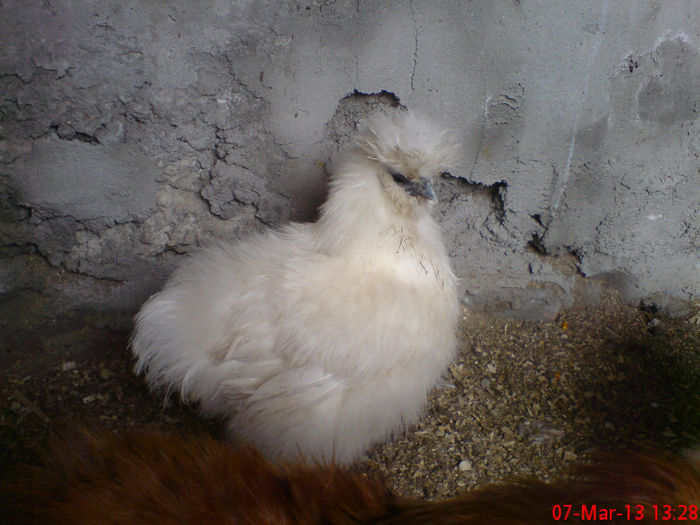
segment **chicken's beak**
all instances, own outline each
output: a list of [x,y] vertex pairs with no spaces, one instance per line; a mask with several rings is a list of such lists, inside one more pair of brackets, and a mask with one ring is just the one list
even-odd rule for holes
[[427,178],[421,178],[419,181],[412,183],[408,189],[410,194],[416,196],[424,198],[428,200],[432,200],[436,199],[436,196],[430,182]]

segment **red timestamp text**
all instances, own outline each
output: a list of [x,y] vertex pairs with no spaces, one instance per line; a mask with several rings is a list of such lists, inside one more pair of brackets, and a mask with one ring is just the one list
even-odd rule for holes
[[643,520],[666,521],[684,521],[693,522],[698,520],[698,505],[694,504],[688,505],[674,505],[658,504],[644,505],[638,504],[634,505],[628,504],[617,507],[612,507],[608,505],[584,504],[557,504],[552,506],[552,516],[555,521],[565,521],[569,520],[584,521],[605,521],[616,520],[639,521]]

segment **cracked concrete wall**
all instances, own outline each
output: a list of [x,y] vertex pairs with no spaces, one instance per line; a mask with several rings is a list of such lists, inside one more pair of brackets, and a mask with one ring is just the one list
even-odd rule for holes
[[460,166],[437,183],[438,210],[466,303],[527,318],[549,317],[572,302],[576,273],[622,287],[631,300],[647,299],[674,309],[700,294],[698,244],[700,193],[698,110],[700,95],[700,3],[693,1],[583,1],[570,4],[552,0],[500,2],[190,0],[73,2],[4,0],[0,5],[1,58],[0,143],[0,310],[5,326],[43,326],[46,320],[73,311],[131,312],[163,282],[169,268],[184,253],[211,238],[235,238],[257,228],[291,219],[312,219],[326,188],[326,169],[363,116],[401,104],[432,113],[462,134],[465,156]]

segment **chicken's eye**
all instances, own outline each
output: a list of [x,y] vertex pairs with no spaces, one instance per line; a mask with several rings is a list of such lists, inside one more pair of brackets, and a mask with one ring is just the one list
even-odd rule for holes
[[399,184],[406,184],[410,182],[408,178],[404,175],[402,173],[391,170],[389,172],[395,182]]

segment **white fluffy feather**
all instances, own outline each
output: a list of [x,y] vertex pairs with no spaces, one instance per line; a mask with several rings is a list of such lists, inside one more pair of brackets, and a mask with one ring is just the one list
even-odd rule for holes
[[[322,461],[349,462],[397,428],[418,418],[429,391],[453,356],[457,303],[452,273],[439,229],[430,214],[432,190],[425,183],[454,160],[457,149],[450,136],[412,113],[406,112],[376,120],[362,133],[335,175],[317,223],[292,223],[279,230],[270,230],[234,244],[221,244],[201,251],[183,261],[163,290],[149,298],[137,316],[132,348],[150,386],[181,390],[183,398],[197,401],[205,414],[226,416],[231,433],[258,446],[268,457],[290,459],[299,454]],[[391,176],[404,175],[399,184]],[[422,188],[426,195],[415,195]]]

